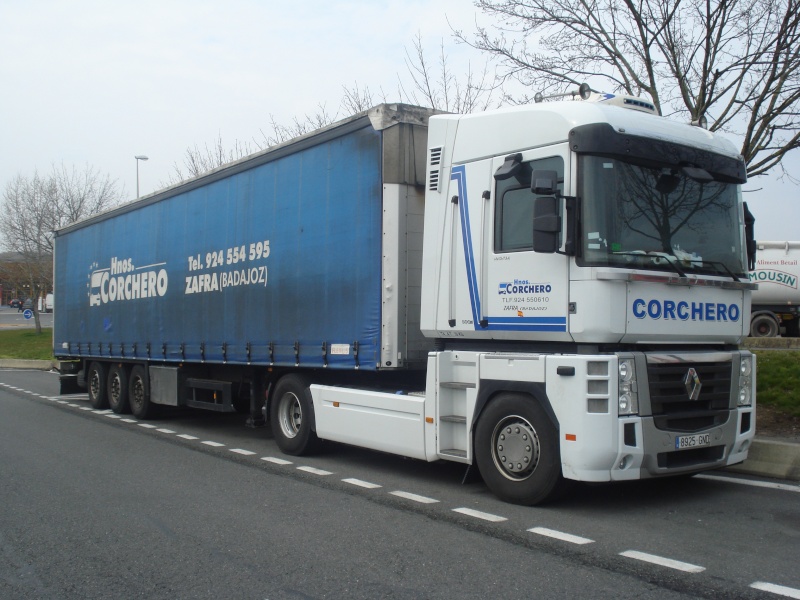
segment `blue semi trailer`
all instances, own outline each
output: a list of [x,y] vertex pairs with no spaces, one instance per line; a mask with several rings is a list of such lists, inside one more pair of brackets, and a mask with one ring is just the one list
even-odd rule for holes
[[448,460],[477,466],[491,491],[507,501],[533,505],[555,495],[564,480],[613,481],[691,473],[743,461],[754,433],[755,359],[736,345],[747,334],[751,284],[747,280],[747,240],[740,186],[746,179],[744,163],[732,145],[701,129],[662,119],[642,100],[596,94],[587,101],[543,103],[472,115],[442,115],[407,105],[384,105],[55,232],[55,353],[71,371],[63,376],[88,389],[91,405],[147,419],[162,405],[248,411],[251,426],[269,422],[279,447],[289,455],[312,452],[326,439],[430,461]]

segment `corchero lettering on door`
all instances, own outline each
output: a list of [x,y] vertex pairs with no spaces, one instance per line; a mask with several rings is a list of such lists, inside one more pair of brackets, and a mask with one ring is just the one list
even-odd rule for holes
[[738,322],[741,317],[741,307],[734,303],[730,304],[709,302],[693,302],[655,299],[647,300],[638,297],[632,302],[631,309],[633,316],[638,319],[694,321],[721,322]]

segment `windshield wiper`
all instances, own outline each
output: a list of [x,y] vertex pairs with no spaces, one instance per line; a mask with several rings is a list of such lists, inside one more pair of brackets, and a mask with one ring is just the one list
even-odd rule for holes
[[[664,253],[659,253],[654,255],[643,252],[613,252],[613,255],[622,256],[630,256],[641,259],[652,261],[654,265],[660,265],[666,263],[670,265],[681,277],[687,277],[686,272],[681,268],[677,262],[677,258],[671,255]],[[660,259],[660,261],[656,263],[656,259]]]
[[714,267],[719,266],[723,268],[716,268],[717,273],[721,273],[723,272],[730,276],[734,281],[739,282],[741,281],[739,277],[732,272],[724,263],[720,261],[716,261],[704,260],[703,263]]

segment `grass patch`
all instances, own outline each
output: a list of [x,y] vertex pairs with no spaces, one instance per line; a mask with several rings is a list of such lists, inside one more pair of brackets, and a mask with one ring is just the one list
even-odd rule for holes
[[37,334],[34,329],[16,329],[0,331],[0,359],[53,360],[52,337],[52,328],[42,328],[41,334]]
[[757,404],[766,404],[774,406],[791,415],[800,417],[800,351],[778,351],[756,350],[757,362]]

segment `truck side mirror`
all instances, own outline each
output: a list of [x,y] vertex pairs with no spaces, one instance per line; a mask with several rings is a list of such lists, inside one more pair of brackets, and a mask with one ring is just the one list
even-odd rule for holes
[[556,196],[558,192],[557,188],[558,184],[558,173],[553,170],[534,170],[531,179],[531,189],[534,194],[545,196]]
[[556,197],[552,196],[547,196],[543,197],[537,197],[534,202],[533,235],[533,248],[536,253],[555,253],[559,247],[559,237],[561,230],[561,218],[559,214],[559,203]]
[[754,228],[755,218],[749,210],[746,202],[743,202],[743,208],[745,224],[745,231],[746,247],[748,262],[748,270],[755,270],[756,266],[756,262],[757,244],[755,239]]

